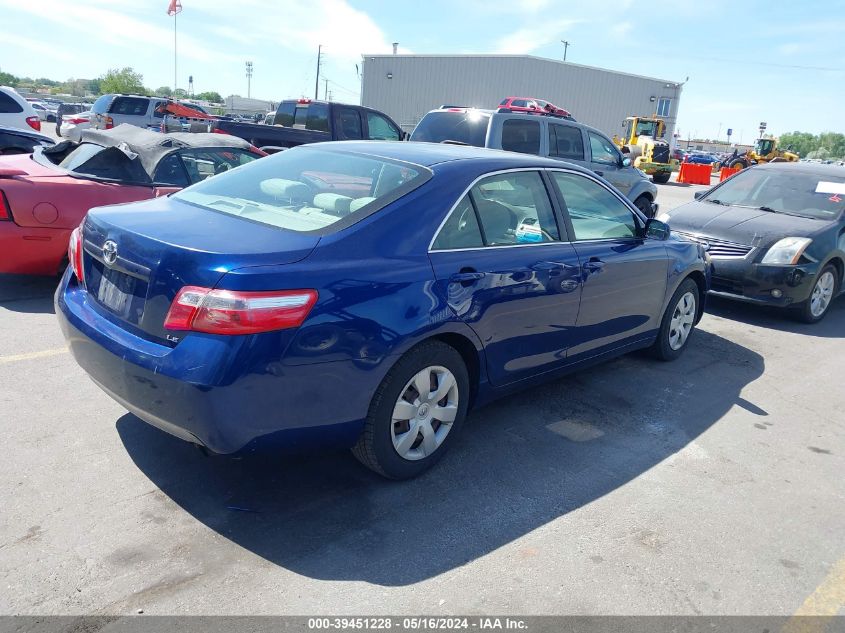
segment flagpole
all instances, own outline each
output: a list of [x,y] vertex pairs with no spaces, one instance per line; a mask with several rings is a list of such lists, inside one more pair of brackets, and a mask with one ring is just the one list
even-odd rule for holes
[[174,17],[174,82],[173,95],[175,99],[178,79],[177,62],[177,25],[176,23],[178,12],[174,12],[173,19]]

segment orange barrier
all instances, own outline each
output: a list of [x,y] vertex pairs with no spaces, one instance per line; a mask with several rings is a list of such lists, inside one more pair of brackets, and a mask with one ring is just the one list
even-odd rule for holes
[[711,166],[708,164],[695,164],[686,162],[681,164],[677,179],[678,183],[710,185]]
[[743,168],[740,167],[723,167],[720,172],[720,182],[721,182],[730,177],[734,174],[738,172]]

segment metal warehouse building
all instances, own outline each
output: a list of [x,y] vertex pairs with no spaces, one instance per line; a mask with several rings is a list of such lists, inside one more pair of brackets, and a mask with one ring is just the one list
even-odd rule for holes
[[445,104],[493,109],[507,96],[528,96],[547,100],[570,111],[576,119],[611,135],[621,133],[625,116],[656,114],[666,119],[668,141],[672,142],[682,85],[678,82],[652,78],[538,57],[519,55],[364,55],[361,104],[386,112],[407,131],[412,130],[426,112]]

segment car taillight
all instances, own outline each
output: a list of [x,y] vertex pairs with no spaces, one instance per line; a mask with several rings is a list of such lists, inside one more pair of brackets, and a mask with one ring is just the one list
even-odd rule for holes
[[10,208],[6,197],[4,193],[0,190],[0,221],[11,221],[12,219],[11,209]]
[[41,131],[41,124],[40,119],[36,116],[34,116],[25,118],[27,124],[36,131]]
[[317,290],[293,290],[262,292],[233,291],[190,286],[185,286],[178,293],[172,303],[165,320],[164,327],[170,330],[189,330],[216,334],[231,335],[250,334],[298,327],[303,323],[318,298]]
[[221,134],[227,134],[229,133],[225,131],[217,128],[215,128],[211,130],[212,133]]
[[89,122],[89,119],[85,118],[70,118],[65,120],[66,123],[76,124],[76,125]]
[[81,225],[72,231],[69,242],[68,249],[68,259],[75,275],[82,286],[84,283],[83,257],[82,232],[82,227]]
[[112,129],[114,126],[113,118],[109,116],[105,116],[104,119],[105,125],[105,129]]

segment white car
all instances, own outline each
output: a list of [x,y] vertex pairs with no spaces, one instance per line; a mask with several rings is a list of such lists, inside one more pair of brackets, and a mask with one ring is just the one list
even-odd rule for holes
[[93,114],[91,111],[81,112],[82,113],[63,115],[61,123],[61,136],[75,142],[80,142],[82,131],[91,127],[90,121]]
[[41,121],[48,122],[53,121],[54,123],[56,116],[56,109],[51,108],[50,104],[42,102],[30,102],[30,104]]
[[6,86],[0,86],[0,125],[22,129],[33,129],[40,132],[41,128],[40,118],[36,113],[31,104],[24,99],[17,91],[10,87]]

